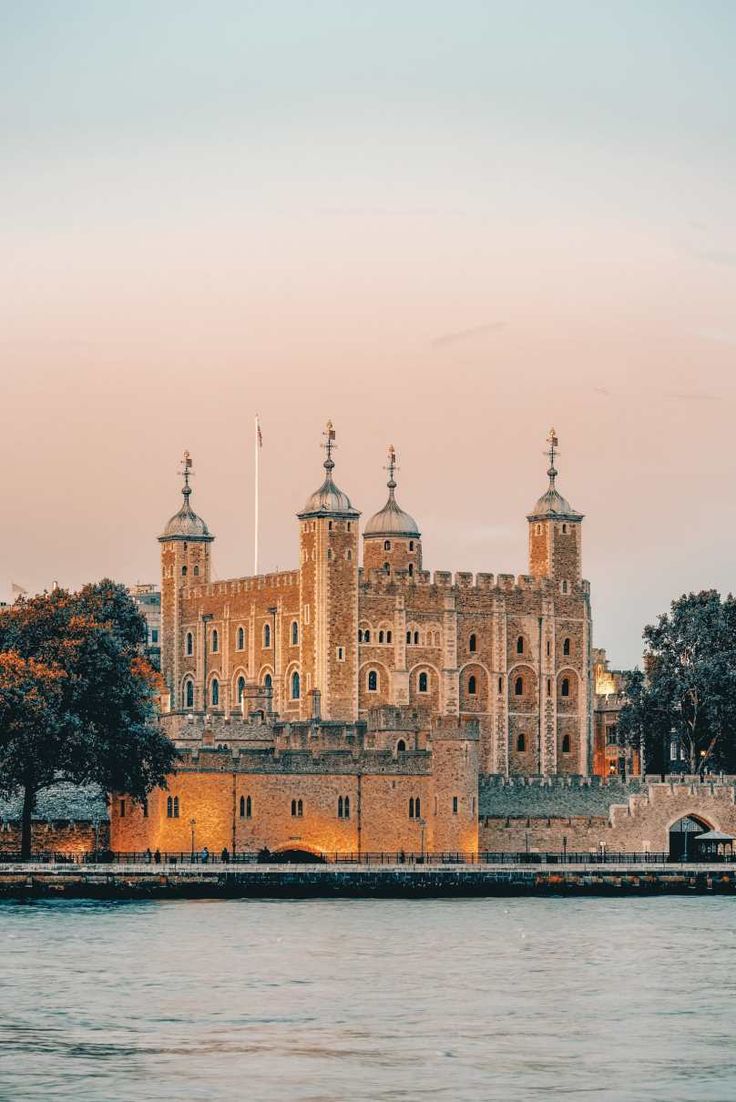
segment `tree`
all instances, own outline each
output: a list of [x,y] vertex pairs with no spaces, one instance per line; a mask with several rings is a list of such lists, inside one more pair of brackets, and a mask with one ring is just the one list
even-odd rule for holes
[[[155,722],[154,692],[160,687],[158,674],[141,655],[139,647],[145,636],[145,623],[124,587],[106,579],[73,593],[62,590],[21,601],[0,612],[0,653],[5,660],[0,670],[0,788],[6,792],[23,791],[22,856],[30,855],[30,826],[37,793],[58,781],[100,785],[106,792],[121,791],[140,801],[155,787],[164,785],[177,760],[177,751]],[[38,703],[34,711],[24,708],[18,686],[21,679]]]
[[673,602],[670,611],[644,629],[646,676],[637,670],[628,676],[625,692],[627,699],[619,719],[619,730],[628,744],[641,748],[648,770],[666,772],[670,758],[670,745],[673,741],[683,751],[691,773],[717,768],[732,771],[736,766],[736,602],[731,595],[723,599],[715,590],[682,596]]

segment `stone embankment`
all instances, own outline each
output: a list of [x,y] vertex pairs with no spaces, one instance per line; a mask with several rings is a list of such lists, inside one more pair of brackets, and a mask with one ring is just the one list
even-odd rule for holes
[[112,900],[174,898],[276,898],[347,897],[364,898],[558,895],[736,894],[736,866],[723,864],[673,865],[579,865],[564,868],[539,865],[387,866],[267,865],[236,868],[223,865],[156,868],[149,866],[7,865],[0,866],[0,900],[79,898]]

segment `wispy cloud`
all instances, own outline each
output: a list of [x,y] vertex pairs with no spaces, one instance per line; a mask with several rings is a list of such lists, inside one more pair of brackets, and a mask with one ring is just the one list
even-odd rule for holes
[[446,333],[432,339],[430,343],[434,348],[444,347],[458,343],[469,341],[477,338],[485,336],[504,328],[506,323],[502,321],[495,322],[481,325],[457,331]]

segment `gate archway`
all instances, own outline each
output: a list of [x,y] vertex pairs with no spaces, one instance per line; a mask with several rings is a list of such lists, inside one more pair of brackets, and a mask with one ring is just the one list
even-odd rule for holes
[[711,825],[693,814],[681,818],[671,825],[669,832],[669,860],[674,861],[688,861],[697,859],[697,850],[694,839],[699,835],[712,829]]

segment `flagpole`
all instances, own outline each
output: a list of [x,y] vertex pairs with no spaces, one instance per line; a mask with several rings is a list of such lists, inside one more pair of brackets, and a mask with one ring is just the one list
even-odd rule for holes
[[255,481],[254,504],[254,576],[258,575],[259,524],[259,486],[260,464],[260,431],[258,414],[255,418],[254,445],[255,459],[254,473]]

